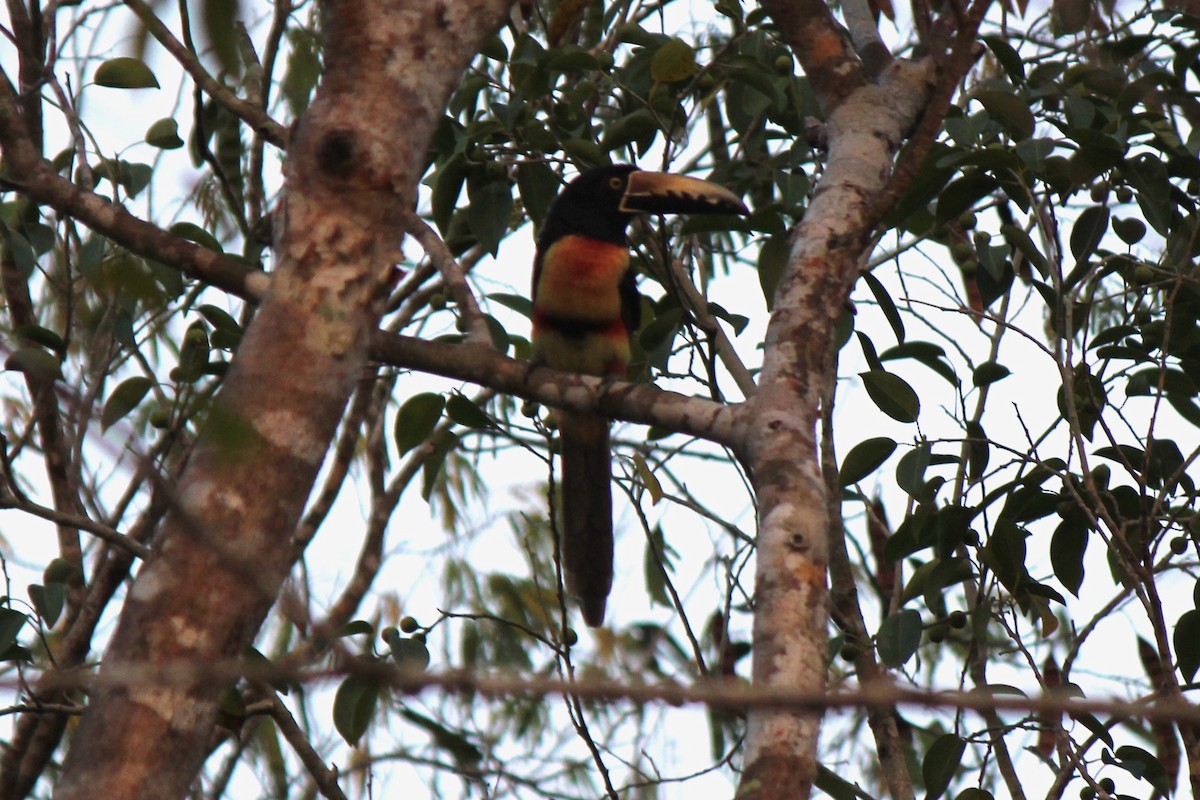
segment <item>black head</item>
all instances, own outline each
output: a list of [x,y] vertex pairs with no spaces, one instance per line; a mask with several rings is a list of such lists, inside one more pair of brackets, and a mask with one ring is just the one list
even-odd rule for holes
[[591,169],[582,173],[564,187],[549,208],[539,239],[539,244],[549,243],[567,235],[584,235],[604,241],[622,244],[626,239],[626,228],[635,213],[621,210],[622,202],[631,175],[637,169],[630,165],[616,165]]

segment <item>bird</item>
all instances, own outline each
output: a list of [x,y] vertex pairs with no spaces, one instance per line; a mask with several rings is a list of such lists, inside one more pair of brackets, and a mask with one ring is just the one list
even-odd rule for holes
[[[552,368],[608,378],[625,378],[630,356],[630,339],[639,329],[641,305],[627,237],[627,225],[639,214],[688,213],[748,214],[748,209],[734,193],[714,183],[681,175],[640,170],[630,164],[589,168],[565,186],[549,207],[537,237],[532,286],[532,362]],[[599,414],[557,410],[561,463],[560,558],[566,591],[578,600],[585,623],[592,628],[602,626],[613,578],[613,545],[610,422]]]

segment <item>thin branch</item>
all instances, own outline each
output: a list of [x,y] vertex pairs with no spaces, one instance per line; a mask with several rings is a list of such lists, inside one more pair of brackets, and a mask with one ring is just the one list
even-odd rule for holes
[[141,560],[149,559],[151,552],[150,548],[137,542],[115,530],[83,516],[60,511],[34,503],[28,500],[21,500],[11,495],[6,498],[0,495],[0,510],[9,509],[24,512],[51,522],[61,528],[74,529],[87,532]]
[[322,795],[330,800],[348,800],[337,783],[337,772],[329,768],[321,757],[315,750],[289,710],[276,694],[272,693],[268,713],[278,726],[280,731],[315,782]]
[[719,322],[708,310],[708,303],[684,268],[682,260],[663,253],[663,258],[666,263],[674,284],[678,289],[696,323],[712,340],[715,351],[722,364],[729,372],[743,397],[749,399],[758,391],[753,377],[738,354]]
[[125,4],[137,15],[148,31],[179,63],[205,93],[241,119],[268,142],[282,149],[287,147],[288,136],[286,128],[274,120],[258,105],[240,98],[205,70],[196,54],[174,36],[146,3],[141,0],[124,0]]
[[404,221],[408,232],[419,242],[432,262],[438,269],[463,321],[469,342],[479,344],[490,344],[492,340],[486,320],[479,307],[474,294],[465,277],[466,273],[440,236],[422,219],[410,210],[405,215]]

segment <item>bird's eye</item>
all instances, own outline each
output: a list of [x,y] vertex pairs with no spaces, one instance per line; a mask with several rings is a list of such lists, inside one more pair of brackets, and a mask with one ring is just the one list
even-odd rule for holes
[[612,177],[609,181],[610,187],[613,189],[619,189],[623,188],[624,183],[624,179],[620,177]]

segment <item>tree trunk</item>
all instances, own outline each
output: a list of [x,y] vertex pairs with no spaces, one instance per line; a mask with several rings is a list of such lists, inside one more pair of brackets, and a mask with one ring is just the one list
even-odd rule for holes
[[508,6],[507,0],[413,0],[367,3],[331,0],[325,4],[326,72],[317,98],[294,134],[289,150],[284,199],[276,214],[276,273],[270,290],[247,333],[172,500],[174,505],[157,537],[154,554],[132,586],[82,722],[68,754],[55,798],[177,798],[184,795],[205,759],[223,684],[204,671],[239,656],[252,641],[291,566],[291,537],[352,388],[366,362],[368,343],[400,253],[402,213],[413,206],[427,146],[450,92],[481,43],[497,29]]

